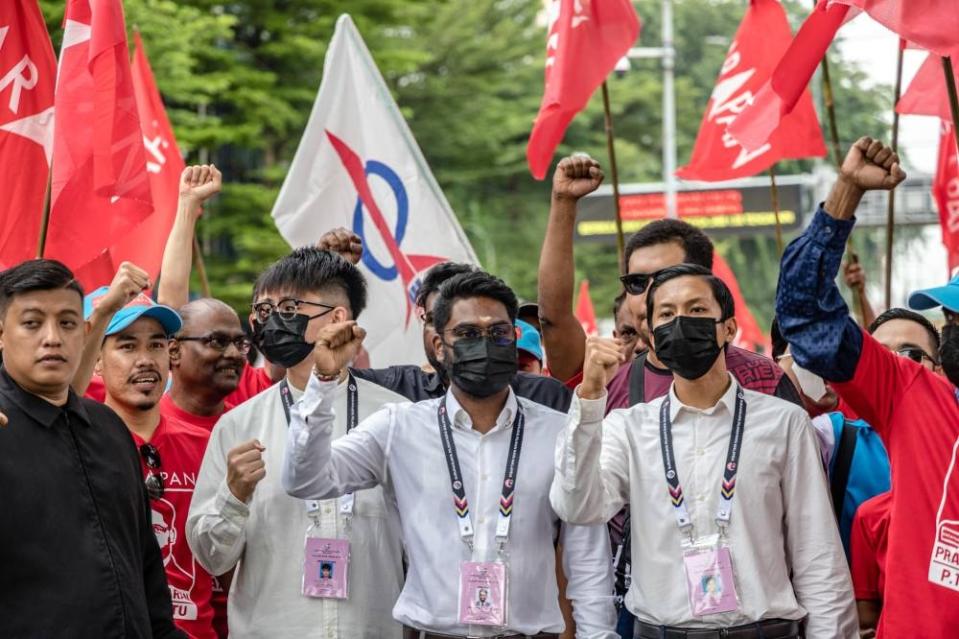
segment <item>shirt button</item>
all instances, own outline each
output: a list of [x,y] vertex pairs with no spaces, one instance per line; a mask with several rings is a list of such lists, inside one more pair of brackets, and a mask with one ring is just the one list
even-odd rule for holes
[[706,496],[704,495],[700,495],[697,497],[697,501],[702,502],[703,502],[706,500]]
[[485,517],[481,517],[479,520],[479,524],[485,524],[486,519]]
[[481,476],[482,481],[486,481],[489,479],[489,475],[485,473]]
[[697,448],[695,452],[696,456],[703,456],[705,453],[704,449],[700,448]]

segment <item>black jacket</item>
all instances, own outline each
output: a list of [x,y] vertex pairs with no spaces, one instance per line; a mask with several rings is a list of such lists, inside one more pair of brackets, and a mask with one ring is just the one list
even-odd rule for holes
[[0,408],[10,420],[0,431],[0,635],[10,639],[72,637],[167,639],[186,636],[173,625],[171,602],[162,559],[152,528],[150,509],[134,442],[121,419],[106,406],[76,396],[71,390],[66,406],[57,407],[21,388],[0,368]]

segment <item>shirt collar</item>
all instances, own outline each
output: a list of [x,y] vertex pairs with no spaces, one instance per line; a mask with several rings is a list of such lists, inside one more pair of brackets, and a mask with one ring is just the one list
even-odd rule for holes
[[51,427],[61,415],[63,411],[68,411],[78,417],[81,423],[87,426],[91,426],[91,420],[80,399],[71,388],[68,392],[67,403],[61,407],[56,406],[45,400],[23,389],[11,378],[5,368],[0,368],[0,392],[16,404],[24,413],[43,426]]
[[[445,398],[447,409],[447,414],[451,416],[451,421],[453,426],[467,430],[472,430],[472,425],[471,420],[468,414],[455,397],[451,388],[446,393]],[[506,403],[497,418],[495,426],[490,432],[498,429],[511,427],[518,409],[518,401],[513,391],[512,387],[510,387]]]
[[669,392],[670,406],[670,420],[674,422],[680,410],[685,410],[695,414],[712,415],[723,406],[731,417],[734,413],[735,409],[736,395],[739,385],[733,374],[727,372],[731,382],[727,390],[719,400],[715,406],[705,409],[700,409],[683,404],[678,398],[675,393],[675,383],[671,384]]

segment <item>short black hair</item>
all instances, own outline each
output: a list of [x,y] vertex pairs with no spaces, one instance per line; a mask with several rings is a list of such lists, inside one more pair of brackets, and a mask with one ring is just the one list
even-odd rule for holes
[[770,335],[771,337],[771,357],[775,362],[783,355],[788,347],[788,342],[784,337],[779,326],[778,318],[774,318],[771,325]]
[[73,290],[80,296],[82,304],[84,293],[83,288],[75,278],[71,270],[59,261],[47,259],[31,259],[23,262],[0,273],[0,318],[4,317],[13,299],[18,295],[36,291],[45,291],[61,289]]
[[912,321],[921,325],[929,334],[938,353],[940,346],[940,336],[939,332],[930,321],[923,315],[914,311],[904,308],[890,308],[881,314],[872,322],[868,328],[868,333],[872,334],[881,326],[889,321],[898,320]]
[[622,306],[626,299],[627,291],[622,291],[614,300],[613,308],[613,312],[614,322],[619,313]]
[[713,267],[713,256],[714,250],[712,242],[702,230],[684,221],[673,219],[661,219],[650,223],[632,235],[626,244],[624,252],[624,259],[627,266],[632,253],[638,249],[666,243],[676,243],[682,246],[685,254],[684,263],[695,264],[702,266],[711,271]]
[[681,264],[658,271],[654,276],[647,295],[647,323],[651,328],[653,324],[653,313],[655,294],[660,287],[670,280],[685,276],[696,276],[704,278],[709,284],[713,294],[721,309],[721,315],[720,320],[724,321],[735,316],[735,305],[733,297],[727,285],[707,268],[703,266],[694,264]]
[[500,279],[485,272],[477,270],[457,276],[445,282],[439,289],[439,295],[434,303],[433,312],[433,325],[437,332],[442,332],[446,327],[450,318],[452,307],[456,300],[480,297],[490,298],[503,304],[506,308],[511,323],[515,323],[518,311],[518,303],[516,295],[508,285]]
[[292,294],[301,295],[307,292],[322,292],[333,288],[344,293],[348,299],[352,315],[355,320],[365,308],[367,301],[367,290],[365,278],[356,266],[338,254],[311,246],[296,249],[267,268],[257,279],[253,291],[253,302],[265,291],[287,291]]
[[439,290],[442,284],[456,276],[464,274],[478,271],[478,268],[474,265],[466,263],[450,262],[443,262],[432,267],[428,270],[419,287],[416,293],[415,301],[415,305],[420,307],[425,308],[428,297]]

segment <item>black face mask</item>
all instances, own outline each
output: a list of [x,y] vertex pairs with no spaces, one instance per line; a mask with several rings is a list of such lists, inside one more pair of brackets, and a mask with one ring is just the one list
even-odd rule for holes
[[959,325],[947,324],[942,328],[940,352],[940,360],[943,371],[952,384],[959,387]]
[[285,368],[290,368],[298,364],[308,357],[313,350],[314,345],[306,342],[304,338],[311,317],[303,314],[296,314],[290,319],[285,319],[278,313],[274,311],[263,325],[254,321],[254,340],[257,347],[269,361]]
[[487,337],[458,339],[452,346],[452,359],[449,348],[445,350],[447,361],[446,369],[448,378],[461,390],[474,397],[483,398],[491,396],[505,389],[515,376],[518,368],[516,344],[498,345]]
[[717,343],[715,324],[722,322],[708,317],[677,316],[675,319],[656,328],[653,333],[656,356],[672,371],[684,379],[693,380],[700,378],[708,372],[722,351],[722,347]]

